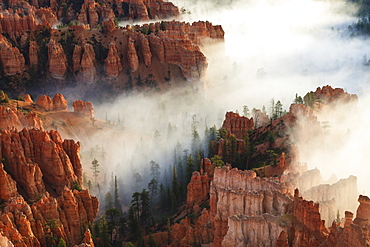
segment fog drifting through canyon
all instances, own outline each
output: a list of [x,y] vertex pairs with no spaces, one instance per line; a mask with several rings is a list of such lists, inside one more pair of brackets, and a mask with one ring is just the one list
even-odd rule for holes
[[103,134],[93,138],[94,143],[84,145],[87,149],[98,143],[102,144],[108,155],[105,162],[108,166],[106,174],[115,173],[127,184],[134,183],[133,172],[137,171],[144,176],[142,186],[146,187],[148,180],[144,175],[149,172],[149,163],[152,159],[161,165],[162,176],[166,167],[173,164],[173,150],[179,140],[182,150],[190,149],[191,131],[193,116],[200,136],[203,137],[205,126],[221,128],[224,114],[228,111],[242,110],[245,104],[249,109],[266,107],[268,113],[271,99],[280,100],[283,104],[284,109],[288,110],[296,94],[303,96],[308,92],[325,85],[343,88],[350,93],[357,93],[359,98],[358,110],[337,107],[338,112],[318,115],[319,121],[329,121],[330,129],[325,138],[325,143],[312,141],[309,146],[297,140],[300,153],[300,160],[308,163],[308,168],[319,168],[325,180],[335,172],[338,178],[346,178],[350,175],[357,175],[359,184],[359,192],[369,194],[367,178],[369,175],[366,168],[370,161],[367,149],[370,139],[367,129],[370,114],[368,104],[369,67],[363,65],[364,56],[370,59],[370,42],[363,38],[349,38],[348,25],[356,21],[354,8],[343,2],[281,0],[271,1],[234,1],[217,5],[209,1],[192,1],[174,0],[174,4],[185,8],[188,13],[183,15],[183,21],[207,20],[215,24],[221,24],[225,31],[225,43],[207,45],[202,48],[209,62],[203,91],[202,82],[196,83],[198,90],[184,88],[153,96],[147,95],[123,96],[114,103],[97,106],[96,114],[98,118],[114,121],[122,120],[125,130],[108,136]]

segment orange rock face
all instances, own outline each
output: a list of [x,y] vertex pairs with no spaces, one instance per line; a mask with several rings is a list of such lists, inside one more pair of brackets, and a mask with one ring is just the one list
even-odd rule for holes
[[121,59],[120,59],[115,42],[111,42],[109,45],[109,49],[107,58],[105,60],[105,71],[109,78],[117,78],[119,73],[122,69]]
[[[191,180],[187,186],[187,203],[186,208],[191,209],[196,212],[199,212],[201,203],[209,199],[210,183],[212,179],[214,166],[213,167],[209,159],[205,159],[201,161],[203,167],[201,172],[195,171],[192,175]],[[206,169],[210,171],[207,173],[204,168],[208,168]]]
[[82,100],[78,100],[74,102],[73,103],[72,105],[74,109],[74,112],[76,112],[89,117],[94,117],[94,110],[93,106],[91,102],[83,102]]
[[61,44],[56,42],[52,39],[50,39],[50,41],[47,46],[48,46],[48,69],[50,73],[51,76],[56,79],[64,79],[65,73],[67,69],[67,61],[66,56],[62,47]]
[[28,94],[27,93],[25,97],[24,95],[24,102],[31,103],[33,103],[33,101],[31,97],[32,96]]
[[67,110],[68,108],[68,102],[67,102],[62,94],[55,94],[52,100],[49,96],[44,95],[40,96],[36,103],[36,105],[43,107],[46,111],[55,110]]
[[94,82],[96,78],[96,69],[95,67],[97,63],[95,57],[95,53],[93,49],[92,45],[91,45],[87,43],[82,43],[80,46],[76,45],[75,46],[73,54],[73,66],[74,72],[78,72],[78,80],[82,82],[83,83],[90,84]]
[[12,46],[7,40],[4,36],[0,35],[0,62],[4,71],[5,75],[14,75],[18,73],[22,73],[24,71],[25,67],[25,60],[23,56],[20,52],[18,48]]
[[231,134],[235,135],[235,137],[239,139],[243,139],[248,132],[249,130],[253,130],[254,128],[254,123],[253,118],[249,119],[246,117],[241,116],[237,113],[230,112],[226,112],[225,119],[222,126],[223,129],[226,129],[227,132],[226,135],[228,138]]
[[56,94],[55,96],[54,94],[53,101],[53,109],[56,110],[68,110],[68,103],[62,94]]
[[129,66],[133,72],[136,72],[138,70],[139,66],[139,61],[137,53],[135,46],[134,41],[130,36],[128,39],[127,55],[126,53]]
[[80,145],[72,140],[62,140],[58,132],[54,131],[46,132],[34,129],[30,130],[24,129],[20,132],[3,130],[0,135],[0,158],[4,164],[0,164],[0,181],[2,185],[0,189],[0,199],[5,207],[0,213],[0,227],[2,231],[0,238],[0,246],[8,246],[2,244],[8,239],[17,246],[47,246],[51,241],[50,237],[63,238],[69,246],[78,245],[84,237],[85,246],[91,246],[92,242],[89,232],[84,233],[87,229],[87,225],[93,221],[96,216],[98,208],[98,202],[96,198],[91,196],[87,190],[76,191],[72,189],[74,183],[82,184],[82,174],[79,153]]
[[347,93],[341,88],[337,88],[333,89],[332,87],[327,85],[321,88],[317,88],[314,94],[317,100],[318,99],[323,100],[326,102],[324,103],[329,103],[337,101],[348,102],[353,101],[357,102],[359,100],[358,99],[357,95]]
[[43,107],[46,111],[53,110],[53,103],[52,99],[49,96],[43,95],[41,96],[40,96],[36,103],[36,105]]
[[363,224],[370,225],[370,199],[366,196],[359,195],[358,201],[360,204],[357,210],[356,219],[355,217],[354,223],[359,225]]
[[32,67],[37,68],[38,64],[38,58],[39,48],[36,42],[37,41],[30,41],[29,46],[29,65]]
[[25,115],[21,112],[14,108],[4,107],[0,106],[0,128],[3,129],[10,129],[15,128],[21,130],[19,129],[28,128],[35,128],[42,129],[43,127],[42,122],[38,117],[36,113],[28,113]]

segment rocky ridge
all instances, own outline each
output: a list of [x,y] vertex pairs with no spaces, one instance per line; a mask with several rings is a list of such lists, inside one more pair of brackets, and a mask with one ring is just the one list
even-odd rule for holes
[[[129,92],[133,90],[161,90],[169,88],[173,84],[195,83],[203,79],[207,65],[206,59],[199,47],[207,40],[223,40],[224,32],[220,26],[215,26],[208,22],[199,21],[192,24],[176,21],[166,21],[118,28],[118,21],[127,20],[137,20],[144,21],[162,19],[179,16],[179,9],[170,2],[145,0],[136,0],[120,2],[97,2],[93,0],[86,0],[82,3],[73,3],[68,0],[60,4],[56,1],[44,2],[35,0],[30,3],[19,0],[3,5],[4,10],[0,16],[0,30],[3,35],[0,38],[0,62],[4,69],[3,80],[8,81],[18,81],[14,84],[6,83],[0,86],[15,97],[29,90],[44,88],[44,93],[56,93],[53,88],[75,87],[76,80],[81,93],[91,95],[90,91],[103,91],[107,97],[124,92]],[[24,83],[31,79],[32,83]]]

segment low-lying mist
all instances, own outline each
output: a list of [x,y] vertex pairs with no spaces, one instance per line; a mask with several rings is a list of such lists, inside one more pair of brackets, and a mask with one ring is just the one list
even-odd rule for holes
[[[208,65],[204,90],[201,82],[197,88],[185,88],[175,89],[160,95],[140,94],[120,97],[114,103],[95,105],[96,117],[110,122],[116,126],[114,131],[104,132],[91,138],[91,143],[84,144],[84,152],[103,148],[106,154],[100,162],[104,164],[99,179],[109,181],[112,173],[118,176],[128,199],[134,190],[146,187],[149,180],[149,166],[151,159],[160,165],[162,175],[172,173],[170,165],[173,165],[174,157],[183,157],[187,152],[191,153],[192,130],[195,126],[200,138],[204,137],[205,130],[215,125],[217,129],[221,127],[224,115],[228,111],[242,111],[244,104],[251,109],[265,106],[268,112],[271,98],[282,101],[284,109],[288,110],[296,94],[303,96],[308,92],[325,85],[344,88],[348,92],[358,94],[360,99],[358,109],[337,107],[335,111],[328,113],[323,112],[318,115],[319,121],[328,121],[330,127],[324,142],[309,146],[300,143],[300,157],[311,168],[318,167],[327,178],[333,173],[337,173],[338,178],[347,177],[352,174],[358,176],[360,192],[369,193],[366,189],[366,165],[370,163],[370,156],[367,151],[370,138],[367,129],[369,112],[368,102],[369,69],[367,58],[370,58],[370,44],[367,38],[350,38],[347,26],[356,21],[354,7],[342,1],[283,0],[267,1],[229,1],[223,4],[218,1],[192,1],[174,0],[174,4],[184,8],[183,21],[207,20],[215,24],[221,24],[225,31],[225,42],[205,45],[202,49],[208,60]],[[83,155],[86,173],[91,172],[89,156]],[[135,171],[142,176],[142,181],[137,182]]]

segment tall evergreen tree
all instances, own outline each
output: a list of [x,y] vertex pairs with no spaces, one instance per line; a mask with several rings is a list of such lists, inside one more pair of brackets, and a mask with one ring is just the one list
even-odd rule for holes
[[153,205],[156,197],[158,194],[158,182],[157,180],[153,178],[148,184],[148,188],[150,196],[150,204]]
[[113,198],[110,191],[108,191],[105,197],[105,210],[107,210],[111,208],[113,208]]
[[94,182],[96,186],[97,184],[97,178],[100,172],[98,169],[100,164],[99,163],[96,159],[95,157],[93,161],[92,162],[92,166],[93,172]]
[[179,188],[178,184],[177,177],[176,167],[174,165],[173,170],[172,187],[171,201],[172,203],[172,210],[176,211],[175,210],[177,209],[179,201]]
[[122,209],[121,204],[119,197],[118,186],[117,176],[115,176],[114,179],[114,207],[119,210],[120,213],[122,213]]
[[190,182],[192,174],[195,170],[195,166],[194,161],[191,154],[188,155],[190,156],[188,156],[186,164],[187,164],[186,173],[186,184],[188,184]]
[[164,210],[166,210],[166,191],[164,186],[161,182],[160,187],[160,200],[159,204],[161,209]]
[[160,177],[160,168],[159,164],[152,160],[150,162],[150,176],[153,180],[154,179],[158,181],[158,180]]
[[141,208],[140,221],[143,226],[148,227],[152,225],[153,221],[153,219],[150,206],[150,200],[148,191],[145,190],[147,189],[143,189],[141,193]]

